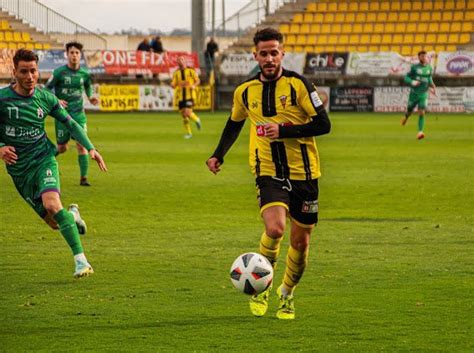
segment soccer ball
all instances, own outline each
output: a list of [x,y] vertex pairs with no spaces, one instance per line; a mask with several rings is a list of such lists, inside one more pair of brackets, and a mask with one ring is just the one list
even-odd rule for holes
[[246,294],[251,295],[258,294],[266,290],[272,282],[273,276],[273,269],[271,264],[268,259],[261,255],[256,253],[246,253],[239,256],[233,263],[230,270],[230,275],[231,281],[235,288]]

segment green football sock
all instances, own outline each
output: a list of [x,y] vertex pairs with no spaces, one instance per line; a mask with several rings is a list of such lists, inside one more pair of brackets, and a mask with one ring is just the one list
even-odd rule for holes
[[78,156],[78,160],[80,168],[80,176],[82,177],[86,177],[88,173],[89,161],[89,155],[87,154],[83,155],[79,154]]
[[421,133],[423,131],[424,125],[424,115],[420,115],[418,121],[418,129]]
[[64,209],[56,213],[53,217],[57,223],[60,231],[63,236],[70,247],[74,255],[76,255],[84,252],[81,242],[77,227],[75,223],[73,214]]

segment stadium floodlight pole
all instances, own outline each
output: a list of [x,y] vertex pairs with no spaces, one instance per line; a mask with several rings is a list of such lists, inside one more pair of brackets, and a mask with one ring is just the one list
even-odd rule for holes
[[205,0],[192,0],[192,22],[191,26],[192,30],[192,51],[197,53],[199,57],[200,63],[204,63],[204,54],[205,30]]
[[215,25],[216,11],[216,7],[215,0],[212,0],[212,36],[214,39],[215,35]]
[[222,30],[223,32],[222,34],[225,38],[226,34],[226,25],[225,8],[225,0],[222,0]]

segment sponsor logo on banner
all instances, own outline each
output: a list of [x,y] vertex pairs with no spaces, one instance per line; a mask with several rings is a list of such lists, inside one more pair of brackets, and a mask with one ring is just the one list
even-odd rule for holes
[[335,88],[331,88],[330,99],[330,111],[355,112],[368,112],[373,111],[373,87],[337,87]]
[[100,85],[99,89],[100,97],[100,111],[129,111],[138,110],[139,106],[139,85]]
[[448,73],[449,72],[456,75],[460,75],[465,73],[472,69],[472,63],[469,57],[462,55],[449,59],[446,66],[447,66]]
[[[198,86],[195,90],[194,106],[193,109],[198,110],[208,110],[212,109],[212,87],[208,85],[204,85],[202,86]],[[180,97],[175,93],[173,99],[173,104],[174,110],[178,110],[178,105]]]
[[306,64],[304,70],[304,74],[327,73],[336,73],[341,74],[345,73],[347,60],[348,60],[348,53],[308,53],[306,57]]
[[459,76],[463,77],[474,76],[474,51],[459,51],[457,52],[440,52],[438,55],[438,60],[436,70],[436,74],[442,76]]

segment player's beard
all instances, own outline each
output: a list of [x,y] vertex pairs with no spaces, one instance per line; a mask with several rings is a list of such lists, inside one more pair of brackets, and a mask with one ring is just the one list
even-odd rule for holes
[[273,80],[277,78],[280,72],[281,68],[281,64],[274,66],[274,70],[273,73],[265,73],[265,69],[264,71],[265,65],[262,67],[261,65],[260,69],[261,73],[265,79],[269,80]]

